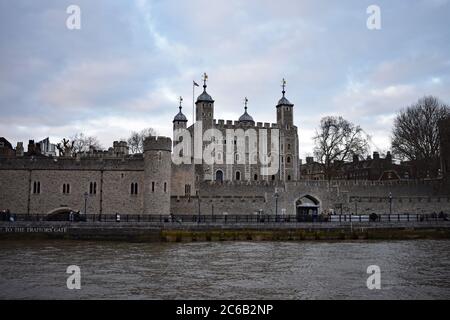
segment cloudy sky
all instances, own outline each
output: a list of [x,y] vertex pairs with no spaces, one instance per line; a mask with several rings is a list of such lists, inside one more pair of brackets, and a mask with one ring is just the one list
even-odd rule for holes
[[[287,78],[287,96],[295,106],[295,123],[299,128],[301,157],[312,153],[312,137],[321,117],[328,115],[341,115],[359,125],[373,138],[373,148],[388,150],[391,125],[396,112],[424,95],[433,94],[450,104],[450,0],[345,1],[225,0],[136,0],[132,1],[118,0],[0,0],[0,136],[4,136],[14,144],[18,141],[39,140],[49,136],[54,143],[79,131],[97,136],[106,149],[115,140],[128,137],[131,131],[153,126],[162,135],[171,135],[173,117],[178,111],[178,96],[184,96],[184,113],[192,120],[192,80],[199,82],[203,71],[209,74],[208,91],[216,101],[215,114],[217,119],[236,119],[242,114],[244,96],[249,98],[249,113],[259,122],[275,122],[275,104],[281,96],[281,78]],[[376,3],[381,9],[381,30],[368,30],[366,7]],[[73,3],[81,8],[81,30],[68,30],[66,8]]]

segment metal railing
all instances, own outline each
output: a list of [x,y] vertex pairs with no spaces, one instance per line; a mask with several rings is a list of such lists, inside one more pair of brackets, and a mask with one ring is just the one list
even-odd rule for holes
[[403,222],[441,222],[450,221],[450,216],[444,213],[438,214],[382,214],[360,215],[341,214],[333,215],[284,215],[262,214],[240,215],[226,214],[215,215],[213,214],[205,215],[191,214],[169,215],[121,214],[117,215],[113,214],[74,214],[70,217],[69,214],[54,215],[40,214],[10,214],[0,213],[0,221],[28,221],[32,222],[43,221],[61,221],[98,223],[105,222],[155,223],[176,223],[181,224],[186,223],[209,224],[247,224],[300,223],[319,223],[376,222],[386,223]]

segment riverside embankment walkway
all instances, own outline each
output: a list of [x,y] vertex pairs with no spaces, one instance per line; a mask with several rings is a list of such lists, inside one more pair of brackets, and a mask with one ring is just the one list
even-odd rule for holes
[[313,240],[342,240],[437,239],[450,239],[450,222],[446,221],[398,222],[336,222],[314,223],[310,222],[298,223],[266,223],[256,224],[234,223],[222,224],[182,222],[184,223],[172,222],[159,223],[135,222],[62,222],[40,221],[20,221],[16,222],[0,222],[0,239],[60,239],[128,241],[167,242],[210,241],[290,241]]

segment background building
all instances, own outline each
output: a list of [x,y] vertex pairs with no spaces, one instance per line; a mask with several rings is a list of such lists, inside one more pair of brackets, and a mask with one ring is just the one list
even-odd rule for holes
[[440,141],[441,141],[440,145],[441,157],[441,167],[442,173],[445,177],[450,179],[450,117],[446,119],[441,121],[439,125],[440,137]]

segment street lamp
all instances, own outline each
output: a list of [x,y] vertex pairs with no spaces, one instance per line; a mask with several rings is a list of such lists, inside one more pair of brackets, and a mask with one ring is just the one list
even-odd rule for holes
[[389,196],[389,211],[391,215],[392,213],[392,194],[390,191]]
[[87,203],[88,195],[89,195],[86,191],[84,194],[84,214],[87,214]]
[[200,221],[200,216],[201,212],[200,207],[200,193],[199,190],[197,194],[198,196],[198,217],[197,221],[198,220],[197,222],[199,225]]
[[278,201],[279,195],[277,191],[275,191],[274,196],[276,204],[276,211],[275,209],[276,217],[276,221],[278,221]]

